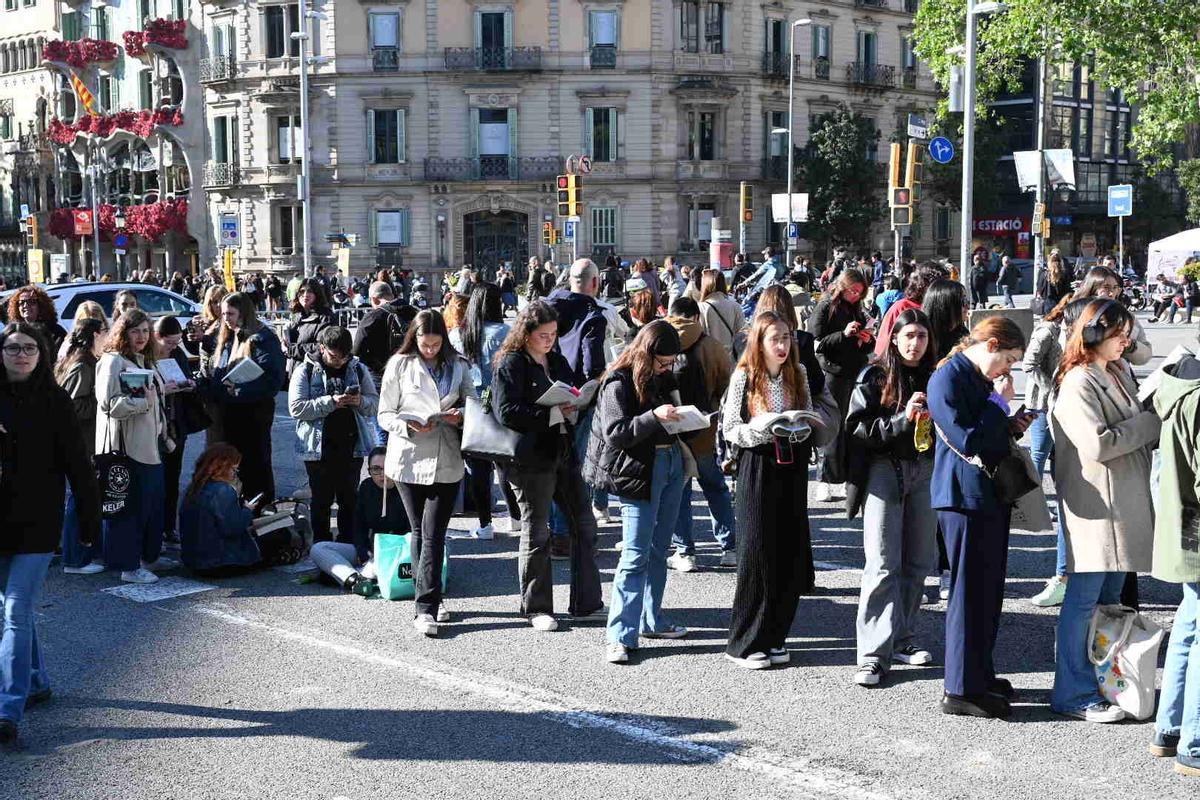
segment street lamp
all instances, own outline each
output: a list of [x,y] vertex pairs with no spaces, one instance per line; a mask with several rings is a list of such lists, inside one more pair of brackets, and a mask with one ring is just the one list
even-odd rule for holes
[[977,4],[974,0],[967,0],[965,71],[966,84],[963,113],[963,163],[962,178],[960,242],[960,279],[969,289],[970,256],[973,221],[973,163],[975,143],[976,84],[976,60],[978,47],[977,34],[977,17],[1007,11],[1008,6],[1002,2],[989,1]]
[[299,43],[300,81],[301,154],[301,170],[297,180],[297,191],[302,209],[301,229],[302,233],[302,258],[303,273],[306,277],[311,274],[310,232],[311,227],[310,178],[310,132],[308,101],[308,66],[318,60],[308,58],[310,19],[323,20],[327,18],[323,12],[309,10],[307,0],[301,0],[299,14],[304,30],[291,33],[290,38]]
[[786,242],[785,251],[785,269],[790,269],[793,255],[791,245],[790,231],[794,222],[792,196],[793,192],[794,148],[794,84],[796,56],[795,35],[798,28],[808,26],[813,23],[812,18],[802,18],[790,22],[788,43],[789,71],[788,114],[787,191],[787,211],[788,229],[785,233]]

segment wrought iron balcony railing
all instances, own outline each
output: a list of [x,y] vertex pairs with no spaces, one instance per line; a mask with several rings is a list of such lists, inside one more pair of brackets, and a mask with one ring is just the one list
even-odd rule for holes
[[393,47],[377,47],[372,49],[372,58],[374,71],[379,72],[389,72],[398,71],[399,67],[399,53],[397,48]]
[[591,48],[590,55],[590,65],[592,69],[610,69],[615,68],[617,51],[615,45],[596,45]]
[[200,82],[229,80],[235,77],[236,67],[234,56],[217,56],[217,57],[201,59],[199,64]]
[[854,0],[855,6],[861,8],[886,9],[889,7],[889,0]]
[[236,186],[240,184],[241,170],[237,165],[231,163],[217,162],[205,162],[203,176],[203,183],[204,187]]
[[474,158],[425,158],[424,163],[425,181],[496,181],[545,180],[555,177],[560,170],[561,162],[557,157],[511,157],[500,155],[484,155]]
[[895,83],[895,74],[896,70],[894,66],[860,62],[850,62],[846,69],[847,81],[853,84],[877,87],[893,87]]
[[762,159],[762,163],[761,176],[763,180],[787,182],[787,157],[782,155],[780,156],[770,156]]
[[445,68],[453,71],[464,70],[493,71],[537,71],[542,69],[542,49],[538,47],[480,47],[476,48],[444,48]]

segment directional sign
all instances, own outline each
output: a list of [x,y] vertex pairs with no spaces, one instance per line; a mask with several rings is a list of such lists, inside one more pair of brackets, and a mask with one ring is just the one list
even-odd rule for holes
[[1108,217],[1124,217],[1132,215],[1133,201],[1133,189],[1130,184],[1108,186]]
[[240,221],[237,215],[233,213],[222,213],[220,216],[220,245],[223,247],[238,247],[240,244]]
[[921,139],[928,139],[928,124],[925,118],[921,115],[909,113],[907,119],[907,133],[910,138]]
[[579,158],[578,167],[579,174],[586,175],[590,174],[592,167],[592,160],[588,155],[584,155]]
[[564,223],[564,239],[572,241],[575,239],[576,233],[576,222],[572,220],[566,220]]
[[127,234],[123,233],[117,233],[113,238],[113,244],[115,248],[126,248],[128,244],[129,238]]
[[931,140],[929,145],[929,149],[931,156],[937,163],[944,164],[948,163],[953,159],[955,152],[954,146],[950,140],[945,137],[938,136]]

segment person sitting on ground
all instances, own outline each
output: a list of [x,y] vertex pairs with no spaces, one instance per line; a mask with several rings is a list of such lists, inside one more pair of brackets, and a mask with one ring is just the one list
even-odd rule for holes
[[371,451],[368,458],[368,477],[358,484],[353,543],[326,541],[313,544],[310,556],[320,570],[331,577],[346,591],[365,597],[373,596],[378,590],[377,575],[373,561],[373,540],[376,533],[406,534],[412,530],[395,482],[385,476],[386,447],[378,446]]

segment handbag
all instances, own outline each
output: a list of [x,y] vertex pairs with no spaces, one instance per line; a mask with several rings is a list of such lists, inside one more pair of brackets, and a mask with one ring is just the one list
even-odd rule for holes
[[[1034,532],[1053,530],[1053,523],[1049,511],[1045,493],[1040,482],[1034,489],[1018,498],[1013,505],[1010,521],[1010,528]],[[1025,448],[1018,447],[1018,456],[1024,461],[1028,462],[1027,466],[1031,475],[1037,475],[1031,456]]]
[[[415,583],[412,560],[411,537],[415,534],[376,533],[374,537],[374,558],[380,595],[386,600],[398,600],[413,599],[415,595]],[[444,550],[441,575],[442,591],[446,591],[448,583],[449,563],[449,548],[448,543]]]
[[491,401],[491,389],[484,391],[482,399],[467,396],[464,414],[461,448],[463,456],[475,458],[501,464],[507,464],[515,459],[520,434],[502,424],[496,409]]
[[1099,605],[1093,613],[1088,633],[1088,657],[1094,667],[1100,693],[1109,702],[1118,706],[1131,716],[1139,720],[1148,719],[1155,711],[1155,683],[1158,653],[1163,635],[1162,628],[1135,610],[1121,605]]
[[1034,474],[1031,459],[1023,459],[1021,454],[1022,448],[1013,441],[1009,440],[1009,452],[992,468],[988,468],[978,456],[968,457],[963,454],[951,444],[940,427],[935,423],[935,429],[945,445],[963,461],[981,470],[993,483],[997,500],[1003,504],[1011,505],[1040,486],[1040,482]]
[[113,519],[122,515],[130,505],[132,493],[135,489],[133,474],[133,460],[126,454],[121,423],[118,419],[118,450],[114,452],[107,452],[110,445],[109,436],[112,428],[106,427],[104,452],[98,453],[92,458],[100,494],[100,508],[103,519]]

